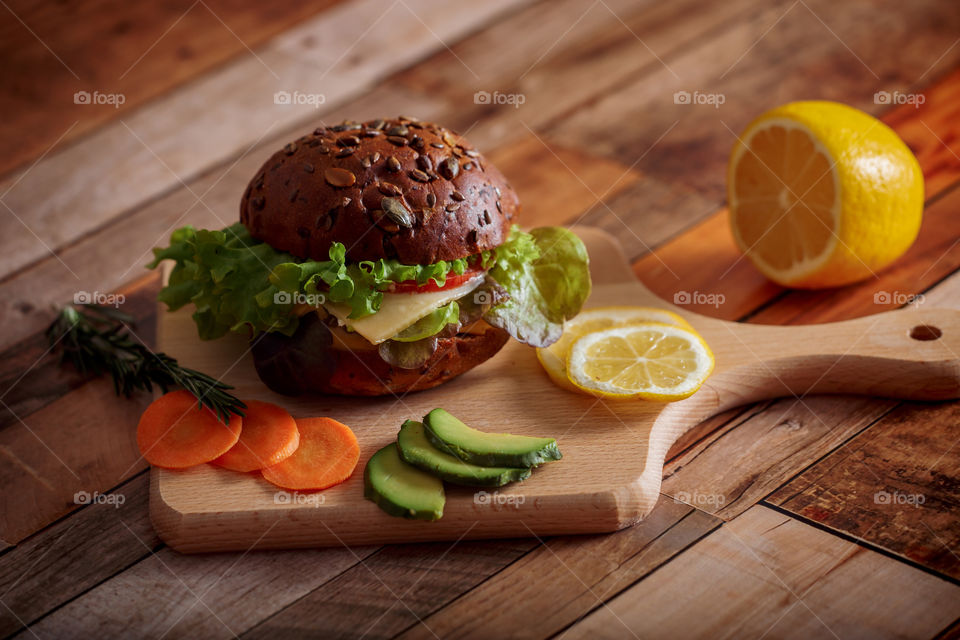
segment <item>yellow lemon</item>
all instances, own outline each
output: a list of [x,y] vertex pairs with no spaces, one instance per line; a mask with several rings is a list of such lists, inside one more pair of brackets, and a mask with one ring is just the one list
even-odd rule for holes
[[638,323],[654,322],[684,327],[690,326],[681,316],[667,310],[647,307],[614,306],[584,310],[574,318],[565,323],[562,337],[556,342],[548,347],[537,349],[537,356],[543,367],[553,382],[559,386],[574,391],[579,391],[568,379],[566,371],[566,360],[571,346],[577,339],[586,334],[598,330]]
[[571,346],[566,365],[569,379],[575,386],[586,392],[603,397],[622,399],[639,398],[660,401],[674,401],[688,397],[698,390],[714,368],[714,357],[709,348],[699,335],[691,329],[656,323],[647,323],[611,328],[586,334],[575,341]]
[[920,226],[924,201],[923,176],[915,156],[891,128],[864,112],[842,104],[824,101],[791,102],[766,112],[748,126],[732,150],[728,167],[728,200],[731,226],[737,245],[763,274],[784,287],[815,288],[838,286],[868,278],[903,254],[915,240]]

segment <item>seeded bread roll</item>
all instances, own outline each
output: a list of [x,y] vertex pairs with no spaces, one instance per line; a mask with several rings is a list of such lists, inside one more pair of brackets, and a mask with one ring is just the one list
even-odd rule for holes
[[[481,333],[461,333],[439,340],[437,350],[429,360],[415,369],[405,369],[390,365],[380,357],[376,348],[354,351],[325,349],[323,358],[318,359],[315,352],[308,352],[301,348],[284,348],[285,343],[298,344],[297,337],[291,339],[281,334],[265,334],[253,344],[252,350],[258,375],[269,388],[278,393],[291,396],[320,393],[355,396],[374,396],[405,393],[433,388],[462,374],[494,356],[509,339],[509,334],[498,328],[489,326]],[[316,331],[327,333],[320,321],[306,322],[299,332]],[[315,346],[320,342],[315,339],[308,345]]]
[[520,205],[516,194],[499,171],[458,134],[434,124],[402,117],[358,123],[350,121],[317,130],[292,142],[271,157],[254,176],[241,200],[240,218],[253,237],[301,258],[327,260],[331,242],[344,243],[349,261],[394,258],[405,264],[428,264],[461,258],[497,247],[505,241]]

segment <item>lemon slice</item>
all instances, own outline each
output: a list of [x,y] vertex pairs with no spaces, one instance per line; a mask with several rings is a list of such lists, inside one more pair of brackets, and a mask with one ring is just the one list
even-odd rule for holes
[[731,152],[728,169],[728,199],[731,229],[738,246],[764,275],[783,286],[809,288],[839,286],[870,277],[904,253],[917,237],[923,210],[923,178],[917,159],[893,130],[872,116],[844,104],[822,101],[788,103],[767,112],[748,125]]
[[537,356],[543,367],[553,382],[559,386],[574,391],[579,391],[568,379],[566,371],[566,360],[571,346],[580,337],[594,331],[633,324],[654,322],[689,328],[689,324],[680,316],[667,310],[649,307],[635,306],[612,306],[585,310],[565,323],[562,337],[549,347],[537,349]]
[[713,354],[700,336],[690,329],[655,323],[647,323],[607,329],[590,333],[576,340],[570,350],[566,364],[569,379],[577,387],[586,392],[603,397],[623,399],[638,398],[661,401],[674,401],[688,397],[697,391],[715,367]]

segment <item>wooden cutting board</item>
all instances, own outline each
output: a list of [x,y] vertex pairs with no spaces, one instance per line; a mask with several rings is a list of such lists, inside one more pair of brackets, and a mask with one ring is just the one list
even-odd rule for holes
[[[238,550],[607,532],[634,524],[650,512],[658,499],[665,454],[679,436],[706,418],[731,407],[771,397],[823,393],[854,393],[924,400],[960,397],[960,311],[910,308],[839,323],[790,327],[737,324],[692,314],[659,299],[637,281],[615,239],[602,231],[578,228],[590,254],[594,289],[587,306],[644,305],[666,308],[685,316],[699,330],[716,355],[716,370],[700,391],[683,402],[661,404],[638,401],[603,401],[562,390],[551,383],[539,365],[533,349],[511,341],[496,357],[440,388],[398,397],[368,398],[331,397],[289,398],[272,393],[258,379],[244,339],[234,336],[207,343],[199,341],[189,310],[159,314],[158,347],[188,366],[222,378],[236,387],[237,396],[280,403],[295,416],[330,416],[354,428],[362,450],[357,470],[347,482],[319,493],[289,493],[278,489],[255,474],[243,474],[205,465],[182,471],[151,469],[150,516],[161,539],[181,552]],[[528,480],[493,491],[449,486],[443,519],[432,523],[392,518],[363,497],[363,469],[370,455],[393,440],[403,420],[418,419],[434,407],[444,407],[478,429],[557,438],[564,460],[539,467]]]

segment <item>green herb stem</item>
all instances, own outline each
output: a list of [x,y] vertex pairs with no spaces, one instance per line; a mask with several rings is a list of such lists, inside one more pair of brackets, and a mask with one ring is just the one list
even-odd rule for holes
[[244,403],[228,392],[232,387],[201,372],[180,366],[177,360],[163,353],[153,351],[133,338],[127,328],[135,323],[132,317],[114,308],[91,304],[64,307],[46,331],[51,348],[61,351],[61,361],[69,361],[78,372],[97,376],[108,374],[112,377],[116,394],[129,397],[136,391],[152,391],[155,385],[164,392],[177,387],[187,390],[198,399],[198,407],[206,407],[215,412],[222,422],[227,422],[231,414],[243,415]]

